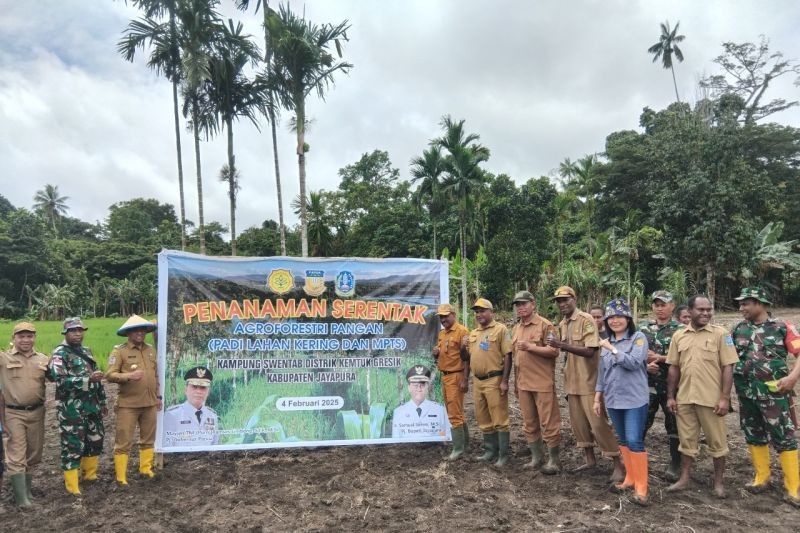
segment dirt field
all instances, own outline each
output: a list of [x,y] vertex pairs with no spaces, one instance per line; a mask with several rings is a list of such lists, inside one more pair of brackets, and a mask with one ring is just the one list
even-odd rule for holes
[[[695,468],[691,489],[677,495],[664,493],[667,483],[661,477],[669,457],[660,413],[649,438],[651,507],[642,509],[607,491],[610,462],[603,459],[594,472],[577,474],[569,472],[583,460],[575,448],[562,398],[564,473],[552,477],[531,473],[520,468],[526,460],[518,407],[512,395],[512,461],[501,472],[471,459],[480,454],[480,439],[469,400],[470,458],[453,464],[442,461],[448,447],[428,444],[304,449],[239,453],[175,454],[166,456],[165,467],[154,480],[140,480],[135,473],[138,461],[132,456],[128,488],[120,489],[114,483],[111,456],[114,423],[113,414],[107,420],[108,434],[98,482],[82,485],[83,499],[74,499],[66,494],[58,461],[59,452],[54,410],[47,409],[45,460],[34,472],[35,509],[21,513],[13,506],[8,481],[4,480],[0,517],[3,531],[209,531],[232,530],[263,531],[330,531],[353,530],[408,531],[645,531],[796,531],[800,512],[781,502],[781,477],[774,460],[773,491],[754,496],[741,489],[751,478],[751,468],[736,414],[727,416],[731,447],[726,474],[729,499],[717,500],[710,493],[711,459],[703,455]],[[735,315],[725,315],[718,322],[731,322]],[[797,321],[800,315],[775,314]],[[113,398],[116,386],[106,387]]]

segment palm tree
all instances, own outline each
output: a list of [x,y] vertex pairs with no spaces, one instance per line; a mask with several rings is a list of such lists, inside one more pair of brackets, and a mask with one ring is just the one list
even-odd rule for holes
[[224,164],[218,175],[220,181],[229,185],[229,198],[231,229],[231,255],[236,256],[235,225],[235,213],[237,196],[240,189],[239,181],[240,175],[239,169],[233,166],[233,172],[228,164]]
[[660,24],[661,30],[661,34],[658,42],[648,48],[648,52],[654,55],[653,62],[656,62],[661,57],[663,68],[671,70],[672,74],[676,97],[676,101],[680,102],[674,70],[673,61],[673,55],[679,62],[683,62],[684,58],[681,49],[676,45],[685,39],[685,35],[677,35],[680,22],[676,23],[675,27],[671,31],[668,21]]
[[348,73],[352,65],[343,61],[336,61],[329,48],[335,46],[337,55],[341,58],[341,40],[347,40],[346,30],[350,27],[347,20],[335,25],[329,24],[317,25],[296,16],[289,7],[281,5],[278,13],[272,12],[268,13],[268,22],[273,63],[270,75],[279,89],[279,96],[284,106],[294,111],[297,126],[296,131],[300,192],[301,245],[303,258],[308,255],[308,225],[306,209],[306,179],[305,156],[307,145],[305,141],[306,97],[314,90],[320,98],[324,99],[325,93],[334,82],[334,74],[338,72]]
[[412,182],[420,181],[420,185],[414,195],[415,203],[419,209],[424,204],[427,208],[431,219],[433,234],[433,241],[432,258],[437,258],[437,244],[436,239],[437,235],[436,220],[442,209],[442,179],[445,172],[445,159],[442,154],[440,146],[434,145],[423,151],[423,156],[412,159],[411,168]]
[[60,196],[57,185],[46,184],[44,189],[37,191],[34,197],[34,207],[42,212],[50,221],[54,232],[57,233],[56,224],[56,220],[67,213],[68,209],[66,202],[70,197]]
[[[333,235],[329,223],[329,219],[322,192],[318,192],[310,191],[306,204],[305,209],[308,216],[308,226],[309,240],[311,244],[311,256],[324,257],[329,255],[332,248]],[[301,209],[300,198],[298,195],[292,203],[295,213],[299,216]]]
[[[445,161],[446,177],[443,187],[444,192],[457,204],[459,217],[459,232],[462,261],[466,261],[466,234],[469,215],[474,212],[475,201],[486,184],[486,175],[479,165],[488,160],[490,153],[488,149],[478,143],[479,135],[475,134],[465,134],[464,129],[464,119],[454,122],[449,115],[442,118],[441,125],[444,130],[444,136],[432,142],[448,152]],[[462,269],[461,278],[463,316],[467,317],[467,290],[466,269]]]
[[241,117],[246,117],[257,127],[256,115],[262,101],[260,94],[253,82],[244,75],[243,70],[248,65],[257,62],[259,55],[257,48],[242,31],[243,27],[240,22],[234,27],[233,21],[229,20],[227,25],[222,25],[220,41],[210,62],[210,77],[205,86],[209,99],[219,123],[223,124],[227,132],[227,163],[223,170],[229,184],[229,194],[231,214],[231,254],[236,256],[235,200],[239,174],[235,165],[232,122]]
[[190,117],[189,125],[193,133],[199,210],[198,231],[201,254],[206,254],[201,163],[200,154],[200,136],[202,132],[208,139],[208,134],[217,130],[216,118],[212,107],[201,90],[203,83],[210,78],[210,56],[221,25],[219,16],[215,9],[219,0],[182,0],[177,11],[181,57],[184,105],[182,110],[184,117]]
[[[270,30],[269,19],[269,13],[274,12],[270,9],[268,0],[263,0],[263,21],[265,45],[265,53],[264,57],[265,67],[263,72],[256,79],[263,84],[265,101],[264,106],[271,130],[277,200],[278,204],[281,255],[286,255],[286,237],[283,208],[280,169],[277,144],[276,123],[279,118],[279,112],[278,97],[272,73],[272,66],[273,48],[271,41],[277,33]],[[251,0],[236,0],[237,7],[242,10],[248,10]],[[255,0],[255,8],[256,14],[262,6],[262,0]]]
[[[173,110],[178,174],[181,232],[181,249],[186,250],[186,240],[185,199],[184,191],[178,97],[178,87],[181,81],[181,63],[176,16],[176,0],[132,0],[133,4],[144,11],[144,17],[130,22],[117,47],[119,53],[128,61],[133,61],[137,50],[148,45],[153,48],[147,63],[148,67],[165,76],[172,83]],[[156,21],[167,12],[169,18],[166,24]]]

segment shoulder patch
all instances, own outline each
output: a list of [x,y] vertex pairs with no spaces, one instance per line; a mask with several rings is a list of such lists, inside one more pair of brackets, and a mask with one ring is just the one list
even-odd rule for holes
[[734,344],[732,337],[728,334],[726,334],[725,337],[725,344],[729,346],[733,346]]
[[636,338],[635,345],[638,346],[643,346],[644,344],[644,339],[640,338],[638,338],[637,340]]
[[591,333],[595,331],[595,327],[593,323],[594,322],[586,321],[583,328],[584,333]]
[[111,366],[115,364],[116,362],[116,356],[112,355],[111,355],[108,361],[109,366]]

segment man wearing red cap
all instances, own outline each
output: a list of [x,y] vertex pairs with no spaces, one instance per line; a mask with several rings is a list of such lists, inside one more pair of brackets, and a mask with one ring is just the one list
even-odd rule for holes
[[145,335],[155,330],[155,324],[133,314],[116,333],[128,338],[127,342],[116,346],[109,359],[109,368],[106,375],[108,381],[119,384],[119,392],[116,406],[117,420],[114,450],[114,462],[117,482],[121,485],[127,485],[127,471],[128,455],[132,444],[133,434],[138,424],[139,428],[140,475],[150,479],[155,475],[152,470],[153,464],[157,412],[162,408],[162,397],[159,390],[156,353],[155,348],[144,342]]

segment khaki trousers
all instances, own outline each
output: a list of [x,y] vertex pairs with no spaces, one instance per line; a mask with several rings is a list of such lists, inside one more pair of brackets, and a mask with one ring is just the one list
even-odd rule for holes
[[6,407],[5,413],[6,417],[6,425],[2,430],[7,437],[5,454],[7,463],[7,471],[9,475],[22,474],[30,471],[33,466],[41,462],[43,448],[45,407],[42,406],[32,411],[26,411],[13,409]]
[[154,404],[154,406],[138,408],[116,407],[116,429],[114,449],[114,454],[128,454],[131,448],[134,433],[137,425],[139,426],[139,446],[140,450],[153,448],[156,430],[157,408]]
[[699,453],[699,437],[701,428],[705,435],[709,453],[712,458],[725,457],[729,452],[727,441],[727,431],[724,417],[717,416],[714,412],[714,408],[695,404],[678,404],[677,417],[677,425],[680,442],[679,449],[681,453],[695,459]]
[[444,399],[448,417],[452,428],[462,427],[465,423],[464,416],[464,401],[465,393],[461,391],[458,384],[463,374],[462,372],[453,373],[441,376]]
[[568,399],[568,404],[571,424],[576,441],[576,445],[581,448],[593,447],[596,443],[600,448],[603,456],[610,457],[620,456],[618,442],[609,423],[605,417],[597,417],[593,410],[594,394],[582,395],[569,394]]
[[526,440],[529,444],[538,441],[543,438],[549,449],[561,444],[561,435],[560,431],[561,421],[559,408],[555,392],[540,392],[519,390],[518,399],[523,419],[523,430]]
[[473,396],[476,419],[480,429],[486,435],[500,431],[509,432],[509,415],[508,394],[501,395],[499,386],[502,380],[502,375],[484,380],[480,380],[475,377],[473,379]]

